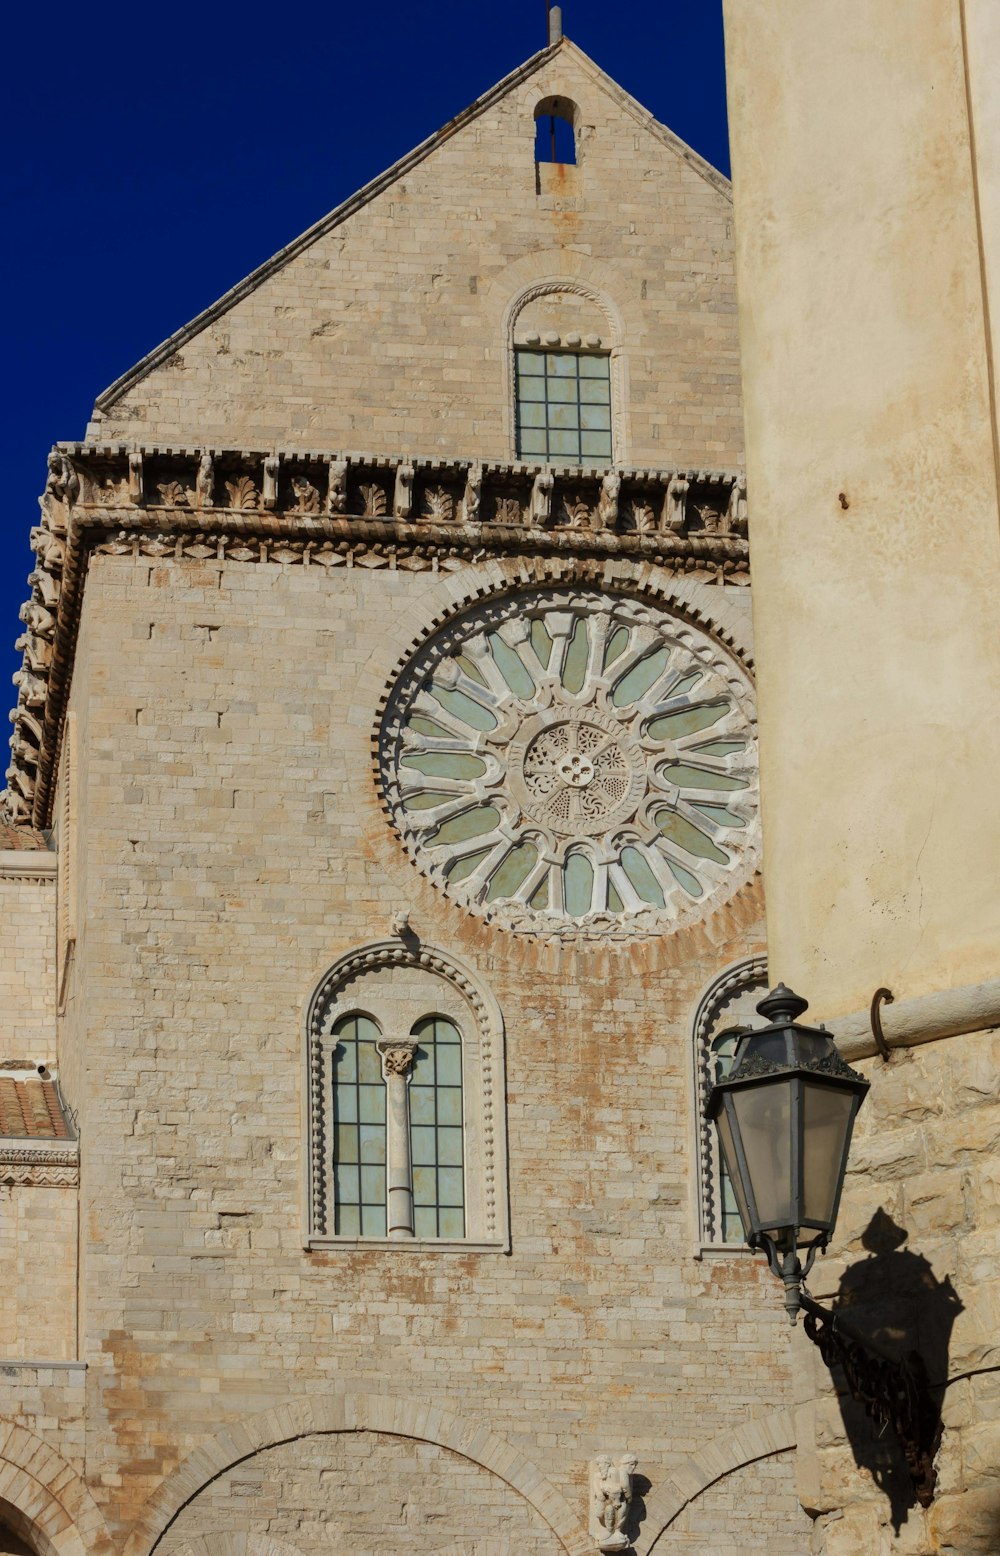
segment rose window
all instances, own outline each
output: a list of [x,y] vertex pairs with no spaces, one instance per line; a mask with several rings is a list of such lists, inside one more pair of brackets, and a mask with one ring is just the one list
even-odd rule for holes
[[612,928],[658,931],[701,916],[733,894],[753,872],[757,857],[756,757],[750,682],[739,662],[710,637],[652,602],[595,593],[549,591],[509,597],[461,616],[430,639],[410,662],[389,698],[380,738],[381,783],[395,824],[414,860],[450,897],[504,925],[523,931],[596,934]]

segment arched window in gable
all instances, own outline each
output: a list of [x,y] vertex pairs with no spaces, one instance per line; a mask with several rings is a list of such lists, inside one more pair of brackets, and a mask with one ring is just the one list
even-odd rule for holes
[[626,460],[625,365],[621,344],[622,326],[614,304],[577,279],[541,281],[510,302],[505,319],[510,377],[511,430],[514,456],[528,463],[546,462],[561,466],[608,468]]
[[535,164],[559,164],[565,166],[575,166],[577,162],[577,150],[575,124],[577,113],[576,105],[567,98],[551,97],[542,100],[535,108]]

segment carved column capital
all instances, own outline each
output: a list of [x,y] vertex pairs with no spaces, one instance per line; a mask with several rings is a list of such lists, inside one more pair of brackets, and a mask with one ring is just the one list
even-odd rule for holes
[[410,1039],[386,1038],[377,1040],[376,1047],[381,1057],[384,1076],[406,1076],[411,1072],[417,1041]]

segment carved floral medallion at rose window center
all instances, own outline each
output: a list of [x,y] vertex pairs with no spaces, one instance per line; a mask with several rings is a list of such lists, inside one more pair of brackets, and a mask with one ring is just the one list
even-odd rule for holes
[[455,900],[507,927],[529,932],[594,935],[614,930],[657,933],[704,916],[742,886],[756,867],[758,854],[756,747],[751,683],[744,667],[706,632],[687,624],[654,601],[584,592],[548,590],[504,598],[461,615],[429,639],[403,672],[389,697],[378,740],[381,783],[394,823],[417,865]]

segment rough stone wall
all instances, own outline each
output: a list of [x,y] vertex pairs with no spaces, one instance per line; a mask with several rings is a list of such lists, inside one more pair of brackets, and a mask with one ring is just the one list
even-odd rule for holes
[[[456,598],[532,569],[489,563],[456,574],[161,563],[98,555],[92,563],[73,697],[90,705],[80,775],[88,889],[87,931],[78,948],[72,1032],[82,1084],[85,1357],[88,1363],[88,1457],[103,1470],[93,1489],[120,1533],[188,1451],[229,1424],[297,1397],[352,1390],[417,1399],[503,1436],[585,1514],[587,1460],[609,1444],[632,1448],[654,1487],[690,1454],[774,1403],[788,1384],[787,1330],[768,1275],[745,1257],[696,1260],[691,1176],[696,1164],[689,1083],[690,1026],[699,992],[722,968],[760,947],[760,895],[750,887],[704,925],[645,945],[567,949],[500,933],[445,901],[409,862],[381,812],[371,772],[371,734],[378,700],[403,648]],[[454,1254],[411,1248],[303,1252],[302,1014],[317,979],[341,952],[384,934],[401,908],[422,940],[459,953],[495,993],[506,1019],[512,1253]],[[790,1495],[771,1511],[772,1528],[795,1532],[800,1516]],[[705,584],[723,620],[747,605]]]
[[70,1360],[75,1354],[76,1246],[77,1195],[74,1187],[0,1183],[0,1267],[3,1271],[4,1298],[0,1303],[0,1358]]
[[[289,447],[467,454],[487,461],[513,458],[504,313],[514,297],[538,281],[559,277],[598,291],[620,318],[620,330],[605,317],[599,334],[621,350],[626,435],[615,459],[633,464],[736,468],[742,463],[742,435],[729,196],[649,126],[650,119],[568,42],[556,54],[407,172],[274,274],[128,391],[94,427],[98,439],[238,447]],[[580,109],[579,166],[568,169],[573,193],[536,195],[534,108],[542,97],[574,100]]]
[[55,1060],[55,932],[56,874],[37,874],[37,853],[0,853],[0,915],[4,927],[0,949],[0,1010],[4,1011],[0,1059],[15,1058],[50,1064]]
[[873,1086],[861,1114],[843,1199],[837,1241],[837,1259],[818,1266],[811,1282],[815,1294],[834,1298],[859,1330],[896,1352],[918,1349],[926,1364],[935,1389],[944,1422],[934,1503],[926,1512],[914,1505],[904,1464],[890,1439],[878,1444],[856,1406],[838,1401],[823,1363],[803,1338],[795,1366],[811,1399],[800,1409],[800,1496],[819,1515],[812,1550],[819,1556],[844,1556],[857,1551],[920,1556],[947,1549],[963,1556],[992,1556],[1000,1547],[1000,1090],[1000,1032],[981,1032],[895,1053],[887,1066],[877,1059],[864,1064]]
[[86,1451],[84,1421],[86,1403],[84,1366],[78,1363],[50,1366],[27,1363],[13,1363],[0,1359],[0,1432],[2,1439],[0,1454],[6,1460],[10,1447],[5,1438],[11,1428],[20,1435],[28,1433],[56,1445],[63,1459],[78,1473],[82,1473]]
[[[808,1550],[813,1521],[799,1508],[797,1517],[784,1519],[776,1529],[772,1521],[774,1509],[788,1508],[794,1497],[795,1469],[793,1451],[788,1451],[743,1467],[717,1482],[692,1501],[662,1535],[655,1547],[655,1556],[711,1556],[716,1551],[768,1551],[773,1556],[803,1556]],[[857,1556],[865,1549],[859,1545]]]
[[303,1437],[257,1454],[212,1483],[186,1507],[157,1549],[164,1556],[191,1556],[192,1550],[218,1551],[217,1540],[242,1533],[264,1535],[304,1556],[327,1556],[330,1551],[349,1550],[357,1556],[418,1552],[439,1556],[494,1556],[503,1550],[531,1556],[551,1556],[558,1543],[538,1512],[505,1484],[474,1463],[433,1444],[368,1432]]

